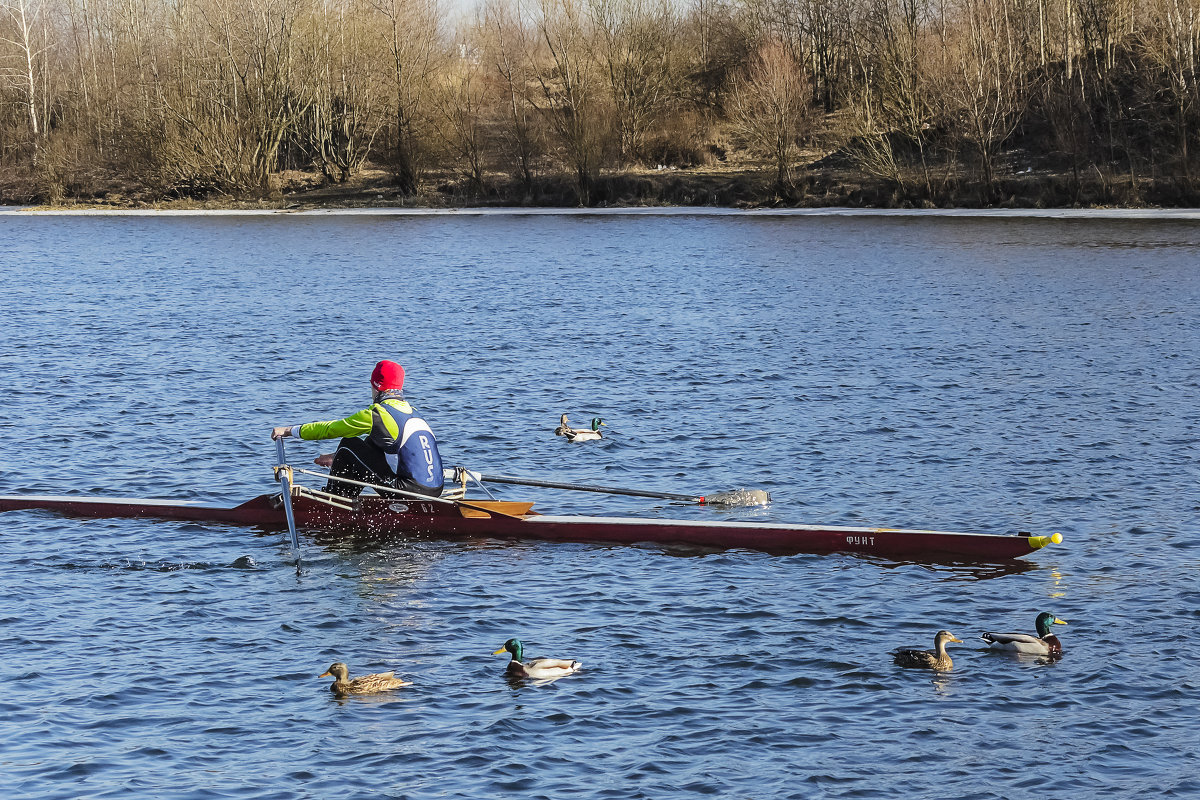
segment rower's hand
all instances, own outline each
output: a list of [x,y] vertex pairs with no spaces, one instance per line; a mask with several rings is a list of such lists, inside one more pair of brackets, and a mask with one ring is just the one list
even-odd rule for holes
[[272,429],[271,438],[275,440],[289,436],[291,433],[291,426],[287,426],[283,427],[276,427]]
[[332,466],[334,458],[334,454],[323,454],[314,459],[314,464],[322,467],[329,468]]

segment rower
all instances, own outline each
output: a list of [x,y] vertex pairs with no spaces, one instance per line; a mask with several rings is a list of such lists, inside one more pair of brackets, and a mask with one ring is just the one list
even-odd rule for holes
[[342,478],[376,484],[434,497],[441,496],[444,484],[443,471],[435,437],[429,426],[403,398],[404,368],[391,360],[382,360],[376,365],[371,375],[372,405],[343,419],[272,428],[272,440],[294,435],[304,440],[320,440],[342,437],[336,452],[319,456],[314,462],[331,470],[325,491],[349,498],[357,497],[362,492],[362,486],[337,480]]

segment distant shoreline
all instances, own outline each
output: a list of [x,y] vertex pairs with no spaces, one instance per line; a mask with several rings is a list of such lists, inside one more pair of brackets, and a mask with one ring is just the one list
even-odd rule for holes
[[211,208],[179,209],[47,207],[41,206],[0,206],[0,216],[251,216],[278,215],[301,216],[637,216],[806,217],[910,217],[1042,219],[1098,219],[1180,221],[1200,220],[1200,208],[1076,208],[1054,209],[1010,208],[965,208],[903,209],[834,207],[808,208],[743,208],[684,206],[578,208],[548,207],[477,207],[443,208],[388,207],[278,208]]

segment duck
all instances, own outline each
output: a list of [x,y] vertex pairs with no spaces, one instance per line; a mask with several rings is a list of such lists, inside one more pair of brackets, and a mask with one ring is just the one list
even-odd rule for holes
[[577,431],[568,425],[568,414],[562,414],[560,418],[560,422],[554,431],[554,436],[564,436],[577,433]]
[[591,421],[591,430],[583,430],[571,428],[567,423],[567,415],[563,414],[560,419],[560,424],[555,430],[555,435],[565,436],[568,442],[580,442],[598,440],[603,439],[602,432],[598,429],[606,424],[602,418],[594,417]]
[[1060,640],[1051,631],[1051,624],[1068,624],[1050,612],[1042,612],[1035,618],[1035,628],[1037,636],[1021,633],[1001,633],[985,632],[980,637],[989,644],[990,649],[1038,655],[1062,655],[1062,646]]
[[578,661],[562,659],[538,658],[523,661],[524,646],[519,639],[513,638],[506,641],[504,645],[492,654],[497,655],[506,652],[511,653],[511,659],[506,668],[505,673],[509,678],[526,678],[539,680],[563,677],[577,672],[583,665]]
[[913,648],[902,648],[892,651],[895,663],[900,666],[930,669],[941,671],[948,671],[952,669],[953,663],[946,650],[946,645],[952,642],[963,643],[947,630],[939,630],[935,636],[934,645],[934,650],[925,650]]
[[411,685],[411,682],[400,679],[394,677],[394,672],[371,674],[350,679],[347,664],[340,662],[335,662],[323,673],[317,677],[331,676],[336,678],[330,687],[331,691],[339,695],[356,694],[370,694]]

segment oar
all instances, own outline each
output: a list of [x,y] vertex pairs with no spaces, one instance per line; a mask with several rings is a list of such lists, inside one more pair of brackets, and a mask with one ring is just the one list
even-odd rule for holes
[[745,505],[762,505],[770,502],[770,494],[764,490],[753,490],[741,489],[715,493],[701,496],[579,484],[558,482],[499,475],[480,474],[478,479],[492,482],[536,487],[654,498],[706,505],[738,506]]
[[287,465],[284,444],[282,438],[276,438],[277,456],[279,465],[276,469],[276,476],[282,487],[281,494],[293,550],[296,554],[297,564],[297,572],[300,572],[300,553],[298,535],[291,500],[291,471]]

